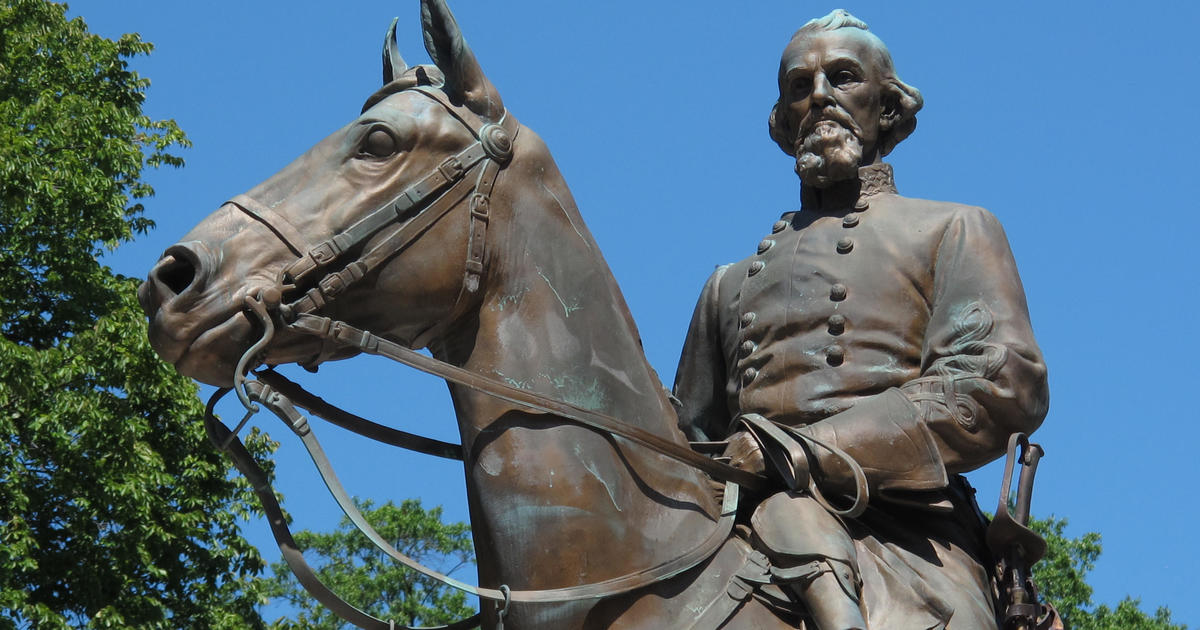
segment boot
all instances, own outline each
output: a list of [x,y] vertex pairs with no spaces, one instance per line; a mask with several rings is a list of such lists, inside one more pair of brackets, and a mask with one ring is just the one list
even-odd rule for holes
[[787,569],[773,568],[772,572],[779,582],[786,583],[788,587],[805,606],[818,630],[867,630],[867,625],[860,604],[860,584],[852,569],[841,562],[820,559],[803,565]]

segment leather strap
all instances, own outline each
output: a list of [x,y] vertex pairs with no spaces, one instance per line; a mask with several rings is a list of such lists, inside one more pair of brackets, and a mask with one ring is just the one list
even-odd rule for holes
[[476,138],[481,138],[481,132],[487,121],[483,120],[476,114],[465,107],[453,103],[443,90],[435,87],[418,85],[409,90],[420,93],[440,104],[461,123],[470,130]]
[[761,451],[779,474],[789,490],[801,490],[807,488],[811,477],[807,466],[808,456],[801,442],[789,437],[782,429],[759,414],[743,414],[734,421],[735,426],[739,424],[746,429],[758,444]]
[[698,611],[692,624],[687,626],[687,630],[715,630],[723,625],[753,594],[756,587],[770,582],[770,563],[764,554],[752,549],[746,549],[742,567],[728,579],[726,586],[703,610]]
[[488,157],[481,143],[477,141],[444,161],[436,168],[416,182],[412,184],[386,205],[370,213],[340,233],[320,243],[286,268],[284,272],[284,283],[289,284],[301,284],[312,274],[336,261],[344,252],[364,242],[381,229],[401,218],[406,217],[412,209],[422,206],[428,199],[453,184],[460,181],[480,162]]
[[463,290],[469,293],[473,293],[478,290],[483,273],[487,229],[490,221],[490,194],[500,168],[496,162],[488,162],[482,171],[474,193],[470,197],[469,205],[470,219],[469,239],[463,286]]
[[[409,215],[413,209],[428,204],[420,213],[397,227],[377,244],[339,271],[326,274],[300,298],[287,305],[292,310],[308,314],[319,310],[373,270],[401,252],[461,202],[471,187],[468,175],[482,164],[471,198],[469,240],[463,287],[452,311],[457,311],[466,293],[475,293],[481,282],[486,251],[486,231],[490,218],[490,195],[500,171],[512,154],[497,154],[494,136],[480,137],[481,128],[486,133],[489,125],[475,122],[472,131],[477,141],[443,163],[436,169],[409,187],[389,204],[372,212],[344,231],[320,243],[285,268],[280,277],[284,288],[301,285],[313,275],[336,262],[345,252],[364,243],[388,225]],[[519,130],[519,123],[506,113],[500,123],[491,127],[507,136],[509,150]],[[472,117],[466,117],[445,99],[431,96],[466,124]],[[416,90],[428,96],[441,93],[434,91]]]
[[[303,442],[331,494],[347,516],[378,548],[406,566],[452,587],[482,598],[501,601],[550,603],[606,597],[623,593],[667,579],[694,567],[712,555],[731,534],[736,513],[739,492],[736,484],[727,483],[719,522],[707,538],[688,553],[644,570],[595,583],[555,589],[531,590],[494,589],[470,585],[426,567],[393,547],[366,520],[344,489],[306,419],[294,409],[284,396],[259,383],[251,382],[247,384],[256,399],[283,420]],[[321,598],[336,597],[317,578],[299,553],[265,474],[238,439],[211,413],[216,401],[229,390],[220,390],[209,402],[206,424],[218,447],[228,440],[229,448],[225,449],[241,472],[250,480],[271,521],[272,530],[289,565],[309,592],[340,615],[344,609],[353,617],[366,614],[338,599],[332,604]],[[347,617],[342,617],[353,623],[361,623]],[[306,580],[316,581],[312,587]],[[469,627],[454,625],[446,628]],[[279,519],[273,515],[278,509]]]
[[636,443],[700,470],[721,481],[732,482],[755,491],[767,491],[770,487],[766,478],[711,459],[683,445],[675,443],[640,428],[628,425],[613,417],[546,397],[531,391],[516,388],[497,380],[421,354],[401,345],[336,320],[309,314],[296,314],[295,320],[288,324],[288,329],[322,338],[330,338],[363,352],[386,357],[418,370],[526,408],[562,417]]
[[292,535],[285,515],[270,484],[269,477],[253,458],[244,445],[212,412],[216,402],[231,390],[221,389],[213,395],[207,406],[205,417],[205,427],[211,441],[225,452],[250,483],[267,517],[271,530],[286,563],[308,593],[344,620],[366,630],[465,630],[479,626],[480,614],[451,624],[423,629],[400,625],[377,618],[346,602],[324,585],[314,570],[304,558]]
[[308,241],[299,230],[282,215],[271,208],[244,194],[240,194],[225,203],[234,205],[272,230],[276,235],[295,255],[299,256],[311,248]]
[[335,425],[363,436],[386,444],[429,455],[462,461],[462,446],[402,431],[376,423],[345,411],[309,392],[299,385],[274,370],[265,370],[253,374],[261,381],[299,406]]
[[460,179],[454,186],[413,219],[398,227],[378,244],[363,254],[362,258],[349,264],[341,271],[326,275],[318,284],[287,306],[297,313],[312,313],[322,308],[330,301],[346,291],[351,285],[404,249],[452,210],[471,191],[472,185],[468,179]]
[[[857,518],[866,510],[869,500],[869,488],[865,473],[860,465],[849,454],[833,445],[800,432],[794,428],[775,423],[758,414],[743,414],[734,422],[746,427],[758,442],[763,452],[780,473],[789,489],[796,490],[803,488],[824,508],[832,514],[842,517]],[[845,509],[837,508],[824,495],[814,478],[807,469],[808,451],[814,447],[819,447],[827,450],[844,462],[850,470],[855,484],[855,495],[851,506]]]

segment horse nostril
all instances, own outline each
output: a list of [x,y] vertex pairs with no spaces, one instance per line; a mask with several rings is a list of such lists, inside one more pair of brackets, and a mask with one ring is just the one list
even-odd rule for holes
[[157,265],[153,273],[155,278],[177,295],[183,293],[192,283],[195,278],[196,272],[195,266],[189,261],[171,256],[167,256]]
[[204,264],[206,248],[199,242],[187,242],[169,247],[150,273],[150,280],[164,300],[182,294],[190,289],[194,290],[203,283]]

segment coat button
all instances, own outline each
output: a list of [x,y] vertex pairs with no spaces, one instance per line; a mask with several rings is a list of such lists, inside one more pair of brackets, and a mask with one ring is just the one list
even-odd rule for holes
[[845,355],[844,349],[839,345],[832,345],[826,349],[826,359],[828,364],[832,366],[837,366],[843,363]]
[[748,275],[752,276],[758,273],[765,267],[765,263],[761,261],[756,260],[751,263],[748,270]]
[[866,198],[861,198],[855,203],[854,208],[860,211],[865,210],[869,208],[869,203]]
[[843,254],[849,253],[853,248],[853,240],[848,237],[843,237],[837,242],[836,247],[837,252]]
[[758,374],[758,370],[752,367],[744,370],[742,374],[742,381],[743,385],[748,385],[756,378]]
[[834,301],[843,301],[847,296],[847,288],[844,284],[836,283],[830,287],[830,299]]
[[789,222],[784,220],[779,220],[773,224],[772,229],[772,233],[778,233],[784,230],[789,224]]
[[857,226],[860,221],[860,215],[855,212],[851,212],[846,215],[843,219],[843,226],[847,228],[851,228]]
[[743,356],[748,356],[754,352],[757,348],[757,344],[750,340],[745,340],[741,345],[740,349]]
[[833,314],[827,320],[829,333],[833,335],[839,335],[843,333],[845,329],[845,322],[846,320],[844,316],[840,314]]
[[746,312],[741,316],[740,321],[742,327],[748,327],[755,321],[756,317],[756,313],[752,312]]
[[770,239],[763,239],[758,245],[757,249],[757,253],[761,255],[770,249],[775,243],[775,241]]

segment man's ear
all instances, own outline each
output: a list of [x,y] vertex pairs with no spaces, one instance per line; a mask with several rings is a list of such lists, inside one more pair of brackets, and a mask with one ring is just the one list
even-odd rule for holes
[[879,152],[881,156],[886,156],[894,149],[896,145],[910,135],[916,127],[916,115],[923,105],[923,99],[918,89],[893,78],[885,88],[882,95],[882,110],[880,120]]
[[770,137],[776,142],[780,149],[790,156],[794,156],[795,131],[790,128],[786,114],[782,110],[782,106],[781,102],[777,101],[771,110],[768,121],[768,125]]
[[890,131],[901,118],[901,109],[899,96],[897,92],[893,90],[884,90],[881,100],[882,111],[880,117],[880,129],[885,132]]

